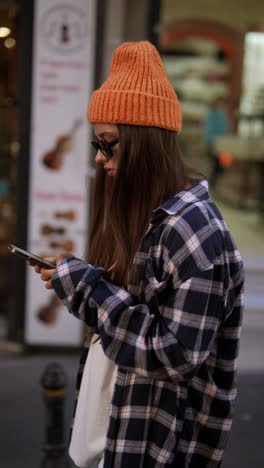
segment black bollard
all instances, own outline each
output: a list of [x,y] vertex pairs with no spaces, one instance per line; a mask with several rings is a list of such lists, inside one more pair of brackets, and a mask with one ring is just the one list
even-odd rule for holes
[[56,363],[51,363],[46,368],[41,378],[41,383],[46,411],[46,420],[44,450],[44,458],[41,467],[44,468],[64,468],[69,467],[68,457],[66,453],[66,447],[64,433],[64,405],[66,381],[66,376],[60,364]]

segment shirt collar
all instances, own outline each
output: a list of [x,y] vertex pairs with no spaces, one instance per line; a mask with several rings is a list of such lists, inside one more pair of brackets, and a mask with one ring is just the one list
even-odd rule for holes
[[197,182],[189,188],[183,190],[165,202],[152,212],[152,222],[164,216],[164,214],[169,215],[174,215],[178,214],[187,206],[197,202],[209,199],[208,184],[207,180],[197,181]]

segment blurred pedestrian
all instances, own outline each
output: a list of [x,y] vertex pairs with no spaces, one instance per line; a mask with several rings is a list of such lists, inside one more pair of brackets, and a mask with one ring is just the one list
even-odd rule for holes
[[215,189],[218,181],[219,177],[223,174],[224,168],[219,157],[214,148],[215,139],[219,136],[231,133],[231,126],[230,121],[226,107],[226,102],[222,97],[218,97],[213,101],[209,107],[207,112],[203,120],[202,130],[204,141],[206,145],[207,153],[209,157],[210,161],[210,171],[208,180],[209,184],[209,188]]
[[[77,465],[123,468],[136,467],[182,468],[219,467],[232,423],[233,405],[236,394],[236,366],[239,344],[244,273],[241,257],[224,221],[208,194],[207,182],[186,167],[177,144],[177,134],[181,128],[181,108],[157,51],[149,42],[123,43],[115,50],[108,79],[92,96],[89,104],[88,117],[94,129],[97,170],[95,182],[92,223],[89,244],[89,263],[74,257],[55,257],[56,269],[46,270],[35,267],[48,289],[53,288],[70,312],[89,326],[92,331],[88,355],[82,362],[83,377],[79,376],[80,392],[69,452]],[[95,360],[96,348],[102,351],[101,357]],[[99,410],[96,424],[92,413]],[[85,463],[83,456],[85,451],[90,453]],[[89,442],[83,440],[87,430]],[[85,385],[90,389],[85,398]],[[103,383],[98,396],[99,382]],[[96,442],[90,439],[96,433]]]

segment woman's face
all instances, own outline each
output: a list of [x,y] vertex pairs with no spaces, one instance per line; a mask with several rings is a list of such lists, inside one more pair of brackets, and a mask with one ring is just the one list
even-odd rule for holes
[[[97,150],[95,160],[97,164],[102,164],[108,176],[112,177],[116,175],[117,170],[120,151],[120,144],[118,140],[113,146],[108,147],[107,143],[111,143],[119,138],[119,134],[118,127],[113,124],[100,123],[96,123],[93,125],[97,144],[98,142],[99,148],[101,143],[102,148],[106,148],[106,152],[103,149],[98,149]],[[109,157],[106,153],[109,152],[113,155]]]

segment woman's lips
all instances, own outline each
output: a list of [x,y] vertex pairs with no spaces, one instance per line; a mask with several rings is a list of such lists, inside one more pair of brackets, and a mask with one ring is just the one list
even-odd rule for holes
[[114,169],[106,169],[107,175],[110,176],[114,176],[116,172]]

